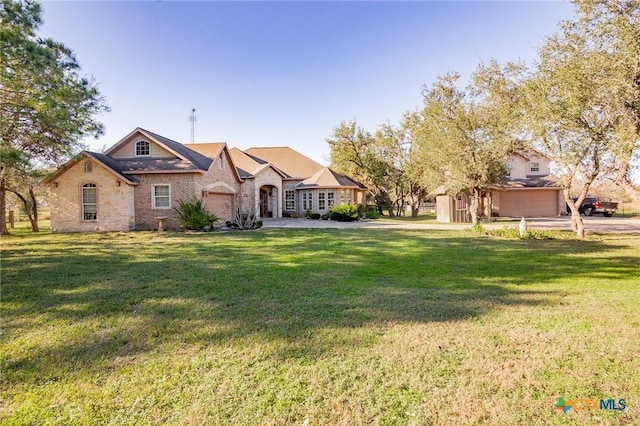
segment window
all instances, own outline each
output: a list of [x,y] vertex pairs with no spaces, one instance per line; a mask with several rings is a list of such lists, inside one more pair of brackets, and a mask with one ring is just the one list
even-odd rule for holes
[[334,206],[335,202],[335,193],[334,191],[331,191],[327,192],[328,207],[329,209]]
[[312,192],[310,191],[304,191],[302,195],[303,195],[303,210],[311,210],[312,208]]
[[295,210],[295,191],[293,190],[286,190],[285,193],[285,210],[290,211],[291,211]]
[[224,158],[224,154],[221,152],[219,155],[219,168],[223,170],[225,169]]
[[150,143],[147,141],[137,141],[135,145],[135,155],[138,156],[149,156],[150,154]]
[[512,170],[512,164],[509,162],[507,162],[506,165],[506,174],[507,176],[511,176]]
[[82,221],[93,221],[97,220],[97,188],[95,184],[90,183],[82,185]]
[[540,167],[538,162],[532,162],[531,164],[530,171],[533,172],[538,172],[540,171]]
[[89,161],[88,161],[84,163],[84,172],[87,173],[91,173],[92,171],[92,163]]
[[152,204],[153,208],[160,209],[167,209],[171,208],[170,197],[170,185],[152,185]]
[[345,204],[346,202],[345,190],[340,190],[339,193],[340,198],[339,203],[341,204]]
[[347,204],[351,204],[352,202],[352,190],[346,190],[346,200]]
[[318,209],[321,210],[326,210],[326,193],[324,192],[319,192],[318,195]]

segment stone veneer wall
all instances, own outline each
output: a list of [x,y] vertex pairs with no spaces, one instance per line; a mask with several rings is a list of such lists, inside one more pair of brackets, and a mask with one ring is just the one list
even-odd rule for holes
[[260,188],[263,186],[271,186],[275,187],[277,193],[271,201],[273,203],[269,206],[272,210],[274,218],[282,218],[282,201],[283,197],[282,182],[281,174],[276,173],[273,169],[269,168],[256,176],[254,182],[254,192],[255,196],[254,201],[256,207],[255,210],[257,216],[260,212]]
[[[142,230],[148,230],[157,229],[158,223],[157,217],[169,217],[164,223],[165,229],[180,229],[180,224],[178,215],[174,208],[178,207],[178,200],[183,200],[187,201],[195,196],[200,197],[201,193],[196,193],[195,188],[195,173],[176,173],[170,174],[149,174],[135,175],[140,180],[140,184],[135,189],[135,229]],[[170,185],[170,192],[171,208],[158,209],[154,209],[152,203],[152,189],[154,184]]]
[[[51,232],[125,231],[134,229],[135,223],[135,217],[133,197],[134,187],[121,180],[118,186],[118,177],[94,161],[84,159],[77,163],[56,179],[57,185],[51,183],[49,201],[51,208]],[[81,186],[87,183],[94,183],[97,187],[97,221],[83,221],[81,210]],[[85,172],[85,165],[88,160],[92,162],[92,172]]]
[[[299,192],[295,190],[295,186],[302,181],[297,179],[298,180],[283,180],[282,183],[282,195],[281,193],[283,210],[287,215],[296,214],[296,215],[301,214],[301,206],[302,200]],[[294,210],[285,210],[286,206],[286,198],[285,200],[287,190],[294,190],[295,192],[295,206]]]

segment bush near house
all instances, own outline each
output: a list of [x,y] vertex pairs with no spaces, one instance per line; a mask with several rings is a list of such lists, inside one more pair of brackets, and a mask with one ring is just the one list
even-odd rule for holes
[[178,201],[178,207],[174,209],[179,215],[181,226],[187,230],[193,230],[200,231],[212,227],[214,223],[218,222],[218,217],[207,210],[202,199],[193,198],[187,201],[181,200]]
[[330,211],[330,218],[337,221],[346,222],[357,221],[359,217],[358,211],[358,207],[354,204],[342,204],[333,206]]
[[378,211],[374,208],[369,208],[366,213],[366,218],[369,219],[379,219],[380,215]]
[[257,218],[254,214],[241,213],[239,209],[236,212],[236,218],[232,221],[227,221],[226,224],[227,228],[231,229],[248,230],[255,230],[260,228],[263,226],[263,222]]

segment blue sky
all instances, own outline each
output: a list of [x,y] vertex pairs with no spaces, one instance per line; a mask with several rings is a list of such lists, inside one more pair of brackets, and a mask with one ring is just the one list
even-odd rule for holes
[[112,111],[99,117],[107,128],[104,137],[86,140],[91,151],[110,146],[139,126],[181,142],[190,142],[190,111],[196,107],[195,142],[226,141],[230,147],[289,146],[324,164],[329,164],[329,148],[326,140],[341,121],[354,119],[369,131],[386,122],[397,123],[404,112],[420,107],[422,87],[448,71],[458,71],[465,79],[481,61],[532,60],[545,37],[556,31],[558,22],[574,15],[570,3],[557,1],[445,2],[63,2],[43,2],[44,23],[38,35],[55,38],[74,50],[84,73],[95,78]]

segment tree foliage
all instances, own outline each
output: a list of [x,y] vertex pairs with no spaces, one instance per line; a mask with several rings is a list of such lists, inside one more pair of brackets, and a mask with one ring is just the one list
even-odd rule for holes
[[95,82],[81,75],[79,65],[72,51],[64,45],[53,40],[38,37],[36,33],[41,23],[41,8],[37,2],[1,0],[0,9],[0,205],[2,219],[0,223],[0,233],[7,233],[4,217],[5,211],[5,196],[9,187],[16,193],[30,190],[19,186],[23,177],[30,174],[35,168],[59,164],[81,147],[80,139],[88,135],[99,136],[104,128],[94,117],[101,112],[108,110]]
[[518,113],[514,106],[518,104],[517,77],[522,70],[514,64],[502,69],[493,61],[489,66],[480,65],[475,72],[469,85],[463,88],[458,87],[459,77],[458,73],[450,73],[441,77],[431,87],[424,90],[424,107],[416,119],[420,122],[417,140],[420,163],[425,170],[424,178],[436,182],[441,191],[454,196],[463,192],[469,199],[469,213],[474,224],[478,222],[480,196],[492,185],[500,183],[506,174],[506,159],[517,146]]
[[[584,224],[576,210],[597,178],[609,177],[633,199],[638,199],[638,190],[629,179],[640,160],[640,2],[636,0],[573,0],[576,7],[576,18],[560,23],[559,32],[548,37],[539,50],[539,59],[527,69],[526,65],[509,63],[502,68],[495,62],[479,65],[467,86],[461,87],[458,73],[445,74],[423,90],[424,104],[421,110],[406,114],[399,126],[384,125],[373,135],[357,127],[355,123],[342,123],[329,141],[332,151],[332,163],[343,172],[358,177],[371,188],[378,199],[390,204],[404,199],[409,194],[423,194],[436,188],[452,195],[463,193],[470,199],[469,213],[476,224],[481,194],[505,177],[505,159],[516,149],[536,148],[552,160],[554,172],[572,212],[572,222],[579,237],[584,237]],[[573,201],[577,180],[581,183],[578,199]]]
[[[638,148],[638,137],[640,137],[640,3],[636,0],[575,0],[579,14],[575,22],[568,22],[564,24],[565,30],[583,35],[587,40],[590,50],[601,56],[602,63],[607,69],[606,84],[612,97],[609,101],[617,107],[621,107],[631,124],[636,137],[635,145],[632,138],[626,139],[627,144],[620,144],[618,155],[624,160],[628,160]],[[618,184],[622,178],[628,182],[629,162],[623,161],[621,167],[617,168],[618,174]]]
[[344,122],[334,129],[334,134],[327,140],[331,149],[331,165],[336,171],[353,177],[365,185],[373,197],[380,212],[385,205],[389,216],[402,215],[409,204],[412,208],[412,215],[416,215],[418,205],[426,196],[428,192],[421,182],[415,179],[417,174],[410,172],[416,168],[413,152],[413,129],[409,127],[412,123],[407,120],[397,127],[387,123],[381,126],[372,134],[359,127],[355,121]]
[[[640,4],[636,2],[602,2],[598,0],[578,0],[579,16],[575,20],[563,22],[560,31],[548,38],[540,49],[539,59],[523,89],[527,102],[525,128],[534,146],[550,157],[556,166],[556,173],[563,188],[565,199],[571,210],[573,227],[579,237],[584,237],[584,224],[577,209],[588,193],[591,185],[600,175],[615,175],[618,182],[630,188],[629,178],[631,161],[640,146],[638,121],[640,112],[637,108],[638,87],[634,87],[638,72],[637,65],[640,41],[638,30]],[[573,187],[578,176],[583,181],[582,187],[576,200],[572,200]]]
[[377,204],[386,204],[389,208],[389,214],[393,215],[392,205],[393,201],[390,194],[391,183],[396,173],[384,154],[384,150],[373,135],[357,125],[356,121],[342,123],[334,129],[334,133],[327,141],[331,150],[331,165],[337,172],[351,176],[366,186],[375,199]]

